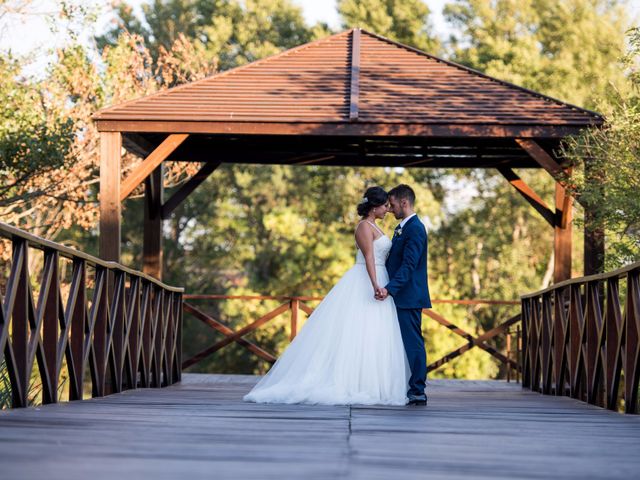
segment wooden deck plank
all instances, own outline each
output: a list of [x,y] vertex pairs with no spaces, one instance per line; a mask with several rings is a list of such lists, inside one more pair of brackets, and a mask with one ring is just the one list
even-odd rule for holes
[[186,374],[183,383],[161,390],[143,389],[91,400],[0,412],[0,478],[5,479],[58,478],[73,479],[132,478],[140,479],[301,478],[309,479],[346,478],[533,478],[635,478],[640,470],[638,447],[640,439],[640,417],[617,414],[564,397],[543,396],[523,389],[517,384],[493,381],[429,380],[429,407],[397,407],[270,405],[245,403],[240,399],[258,379],[252,376]]

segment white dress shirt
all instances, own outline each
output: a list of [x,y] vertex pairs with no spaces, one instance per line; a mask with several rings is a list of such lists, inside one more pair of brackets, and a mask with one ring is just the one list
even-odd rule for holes
[[415,213],[414,213],[409,216],[404,218],[400,223],[400,228],[403,228],[406,223],[414,216],[417,214]]

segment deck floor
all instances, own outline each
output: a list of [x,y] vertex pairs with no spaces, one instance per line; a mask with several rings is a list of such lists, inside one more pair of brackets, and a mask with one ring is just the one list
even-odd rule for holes
[[617,414],[567,398],[544,396],[521,389],[518,384],[495,381],[429,380],[429,407],[387,407],[275,405],[245,404],[241,398],[258,379],[251,376],[186,374],[182,383],[162,390],[138,390],[91,400],[0,412],[0,479],[211,479],[315,479],[354,478],[370,479],[457,478],[640,478],[640,417]]

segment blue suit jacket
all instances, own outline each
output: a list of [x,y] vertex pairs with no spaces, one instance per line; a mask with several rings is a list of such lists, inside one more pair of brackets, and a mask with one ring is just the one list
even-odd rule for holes
[[394,299],[396,307],[404,309],[431,308],[427,277],[427,261],[428,239],[426,229],[416,215],[407,221],[399,235],[395,230],[392,241],[392,245],[386,262],[386,266],[390,280],[385,288]]

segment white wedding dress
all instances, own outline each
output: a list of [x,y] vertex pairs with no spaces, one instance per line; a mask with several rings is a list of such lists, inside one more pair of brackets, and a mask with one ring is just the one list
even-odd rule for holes
[[[299,333],[270,370],[243,400],[262,403],[296,403],[338,405],[364,404],[405,405],[407,401],[406,394],[410,372],[401,336],[395,305],[391,296],[383,301],[375,300],[370,280],[366,270],[364,256],[358,248],[355,264],[337,283],[313,312]],[[378,285],[384,286],[388,281],[388,274],[385,267],[385,261],[391,246],[391,241],[385,234],[374,240],[374,252]]]

